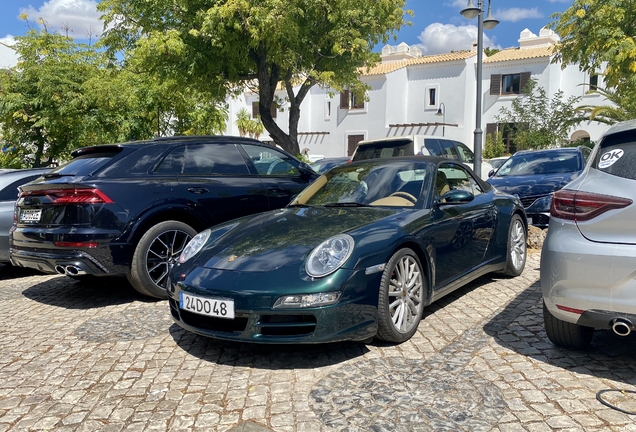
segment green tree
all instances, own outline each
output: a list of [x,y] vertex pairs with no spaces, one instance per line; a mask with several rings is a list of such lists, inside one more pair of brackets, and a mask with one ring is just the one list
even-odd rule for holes
[[[98,3],[108,27],[102,41],[112,51],[134,48],[142,56],[146,70],[154,70],[163,77],[172,77],[195,87],[208,89],[219,100],[224,100],[228,92],[239,92],[249,83],[258,82],[259,110],[261,121],[276,143],[294,155],[299,153],[297,138],[301,104],[312,86],[320,84],[337,89],[349,87],[360,93],[365,88],[358,79],[360,68],[374,66],[380,56],[370,50],[380,42],[387,42],[405,23],[404,0],[159,0],[144,2],[129,0],[104,0]],[[285,89],[289,116],[289,132],[282,131],[272,117],[270,109],[275,100],[275,91],[280,86]]]
[[561,37],[561,42],[558,46],[554,61],[563,61],[563,68],[568,64],[578,64],[580,69],[592,73],[605,69],[605,83],[608,88],[616,88],[627,82],[636,83],[636,6],[633,1],[617,0],[574,0],[573,4],[564,12],[552,14],[553,21],[550,25]]
[[487,134],[483,151],[483,159],[489,159],[504,156],[506,152],[505,145],[503,141],[503,134],[500,130],[495,134]]
[[617,89],[606,89],[598,88],[587,93],[592,94],[597,93],[603,96],[611,104],[601,105],[581,105],[575,109],[588,120],[608,124],[613,124],[618,122],[636,118],[636,92],[633,85],[626,84],[620,91]]
[[583,116],[576,112],[575,106],[582,98],[572,96],[565,100],[561,90],[557,91],[550,100],[547,95],[546,90],[538,85],[536,79],[530,79],[522,95],[516,98],[511,104],[510,108],[502,107],[496,117],[498,123],[513,123],[515,127],[513,137],[517,150],[559,147],[568,142],[568,129],[583,120]]
[[0,76],[0,122],[4,139],[14,143],[25,167],[47,166],[70,150],[86,143],[87,125],[84,121],[84,113],[93,108],[85,95],[84,86],[95,74],[105,58],[87,45],[73,43],[72,38],[50,33],[45,29],[41,31],[29,30],[26,35],[17,37],[14,49],[19,53],[19,63],[17,67],[4,71]]

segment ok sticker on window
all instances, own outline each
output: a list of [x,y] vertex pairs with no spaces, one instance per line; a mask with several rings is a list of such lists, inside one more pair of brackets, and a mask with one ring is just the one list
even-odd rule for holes
[[607,168],[611,166],[616,162],[623,156],[624,152],[622,149],[615,149],[602,154],[599,162],[598,167],[602,169]]

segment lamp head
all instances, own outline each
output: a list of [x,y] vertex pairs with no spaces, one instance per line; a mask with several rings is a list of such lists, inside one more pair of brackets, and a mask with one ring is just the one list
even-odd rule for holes
[[500,21],[494,18],[492,14],[490,3],[489,4],[488,13],[486,17],[483,21],[483,25],[484,29],[488,30],[492,29],[498,25]]
[[438,108],[437,112],[434,114],[437,116],[443,116],[445,110],[442,110],[442,106],[441,104]]
[[468,0],[468,3],[466,8],[460,11],[460,14],[464,17],[468,19],[472,19],[478,16],[482,9],[478,7],[474,4],[473,0]]

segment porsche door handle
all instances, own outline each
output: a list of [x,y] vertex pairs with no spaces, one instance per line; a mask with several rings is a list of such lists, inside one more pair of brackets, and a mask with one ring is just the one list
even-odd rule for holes
[[195,194],[201,194],[208,193],[209,191],[208,189],[201,187],[191,187],[193,188],[188,188],[188,191]]

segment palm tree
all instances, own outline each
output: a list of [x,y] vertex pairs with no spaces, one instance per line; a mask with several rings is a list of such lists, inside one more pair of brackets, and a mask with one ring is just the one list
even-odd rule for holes
[[252,120],[249,112],[246,108],[242,108],[237,112],[235,124],[238,127],[240,136],[247,136],[250,132]]
[[618,122],[636,118],[636,94],[628,89],[610,89],[596,88],[595,90],[591,90],[586,94],[593,94],[597,93],[603,96],[608,101],[613,105],[583,105],[576,108],[577,112],[582,113],[585,120],[590,120],[610,125]]

